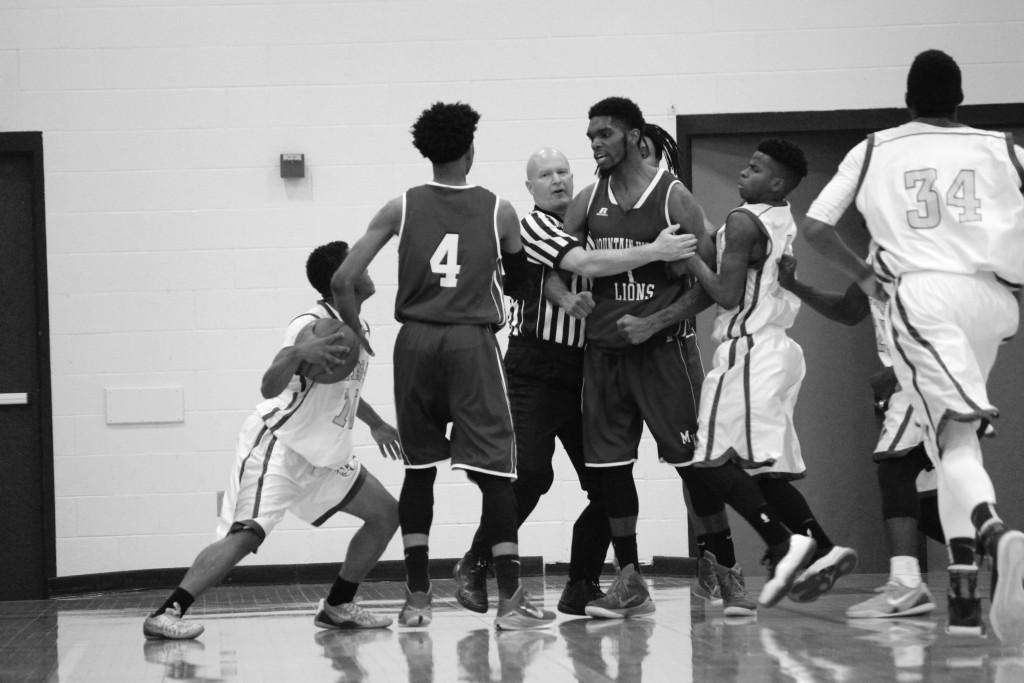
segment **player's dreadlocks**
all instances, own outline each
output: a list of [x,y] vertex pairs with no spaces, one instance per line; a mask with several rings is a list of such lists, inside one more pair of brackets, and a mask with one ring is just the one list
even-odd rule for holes
[[657,124],[645,123],[643,130],[643,136],[652,140],[653,148],[650,152],[654,154],[655,160],[659,162],[664,159],[669,171],[675,176],[679,177],[679,150],[675,139],[664,129]]

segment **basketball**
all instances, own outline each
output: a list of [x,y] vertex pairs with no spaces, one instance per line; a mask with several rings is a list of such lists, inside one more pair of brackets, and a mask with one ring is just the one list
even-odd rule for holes
[[339,344],[351,347],[349,351],[340,363],[329,370],[324,365],[315,365],[305,362],[301,363],[298,372],[306,378],[319,383],[329,384],[344,380],[349,376],[359,361],[360,355],[360,345],[358,337],[344,322],[333,318],[322,318],[311,322],[300,331],[296,338],[296,345],[310,340],[313,336],[321,338],[340,332],[345,334]]

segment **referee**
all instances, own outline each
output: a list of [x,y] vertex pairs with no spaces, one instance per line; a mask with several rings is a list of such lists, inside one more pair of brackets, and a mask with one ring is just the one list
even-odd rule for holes
[[[521,238],[527,257],[526,285],[518,298],[508,298],[510,333],[505,363],[518,455],[518,479],[512,484],[518,508],[518,522],[521,526],[553,483],[552,459],[557,438],[561,442],[575,469],[589,502],[574,523],[568,579],[557,608],[565,614],[583,615],[587,603],[604,595],[598,582],[611,537],[606,511],[594,471],[584,466],[581,403],[584,333],[584,319],[594,307],[587,278],[624,272],[656,260],[672,261],[694,252],[695,240],[687,235],[675,235],[673,230],[665,230],[654,243],[628,249],[589,251],[561,229],[564,214],[573,197],[573,179],[567,158],[557,149],[543,148],[528,158],[526,187],[535,201],[534,209],[521,220]],[[469,551],[455,564],[456,598],[465,608],[482,613],[488,610],[486,579],[490,563],[490,543],[483,535],[481,522]],[[560,269],[574,273],[567,280],[546,277],[549,271]]]

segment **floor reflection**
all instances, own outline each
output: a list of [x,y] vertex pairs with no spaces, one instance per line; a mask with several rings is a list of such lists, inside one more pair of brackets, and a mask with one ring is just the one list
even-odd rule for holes
[[[1024,650],[1002,647],[994,638],[946,635],[942,610],[928,618],[845,620],[844,609],[867,596],[879,582],[877,575],[854,575],[840,589],[811,604],[784,603],[753,618],[725,618],[717,607],[691,597],[687,579],[655,577],[651,581],[658,612],[643,620],[603,621],[560,615],[553,629],[504,633],[493,630],[493,616],[462,611],[450,597],[436,598],[434,622],[428,628],[349,632],[317,630],[312,624],[313,608],[326,586],[219,587],[192,609],[192,617],[205,623],[206,631],[197,641],[145,641],[140,630],[143,616],[165,591],[159,590],[45,601],[0,603],[0,681],[132,681],[343,682],[404,681],[423,683],[458,681],[559,682],[719,681],[724,682],[986,681],[1007,683],[1024,681]],[[362,588],[366,608],[392,616],[401,604],[401,584],[376,583]],[[557,601],[563,577],[527,579],[528,589],[550,607]],[[435,596],[451,595],[451,581],[436,581]]]

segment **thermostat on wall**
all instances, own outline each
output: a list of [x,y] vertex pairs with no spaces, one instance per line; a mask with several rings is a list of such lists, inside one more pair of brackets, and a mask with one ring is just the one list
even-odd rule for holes
[[298,153],[285,153],[280,155],[280,174],[282,178],[301,178],[305,176],[304,154]]

